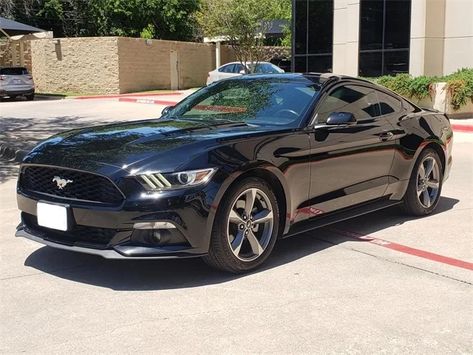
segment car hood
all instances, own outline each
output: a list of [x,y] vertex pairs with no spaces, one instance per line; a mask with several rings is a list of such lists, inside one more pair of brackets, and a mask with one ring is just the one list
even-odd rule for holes
[[176,171],[200,155],[225,141],[244,139],[254,135],[263,134],[271,130],[265,127],[249,125],[242,122],[232,123],[216,123],[179,120],[147,120],[128,123],[115,124],[92,127],[64,132],[54,136],[42,142],[31,151],[24,159],[23,163],[59,166],[111,175],[119,170],[126,170],[131,173],[153,169],[158,169],[162,171]]

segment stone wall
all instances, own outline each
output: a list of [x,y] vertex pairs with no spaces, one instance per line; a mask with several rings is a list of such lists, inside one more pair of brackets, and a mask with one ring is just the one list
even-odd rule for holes
[[[136,38],[114,37],[85,37],[79,38],[41,39],[31,41],[32,63],[32,71],[38,92],[60,93],[97,94],[113,94],[156,89],[171,89],[171,52],[174,51],[178,61],[177,72],[178,88],[183,89],[205,85],[208,73],[215,68],[215,45],[211,44],[155,40],[147,40]],[[222,46],[221,64],[236,60],[232,50],[226,46]]]
[[215,49],[214,45],[196,43],[158,40],[145,40],[137,38],[118,38],[118,45],[120,92],[126,92],[156,89],[169,89],[171,85],[171,52],[175,50],[177,57],[177,74],[179,85],[179,89],[183,89],[201,86],[205,84],[208,72],[214,69],[215,63]]
[[0,66],[25,66],[31,73],[31,54],[30,41],[16,40],[9,40],[5,38],[0,38]]
[[107,37],[93,38],[87,38],[41,39],[31,41],[32,61],[32,72],[37,92],[58,93],[90,93],[94,94],[113,93],[120,93],[118,58],[118,39],[114,37]]

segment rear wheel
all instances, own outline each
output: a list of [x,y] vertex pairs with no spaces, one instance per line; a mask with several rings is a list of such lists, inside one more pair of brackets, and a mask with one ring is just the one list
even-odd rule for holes
[[29,94],[31,95],[26,95],[26,99],[29,101],[33,101],[34,99],[34,94]]
[[423,216],[432,213],[436,207],[439,201],[441,192],[443,176],[443,170],[441,162],[437,152],[432,149],[425,149],[420,155],[414,168],[404,199],[404,208],[407,213],[417,216]]
[[274,194],[264,181],[254,178],[248,178],[238,183],[230,189],[220,204],[215,221],[210,243],[209,254],[203,258],[211,266],[228,272],[237,273],[249,271],[258,267],[267,259],[271,252],[277,239],[279,223],[279,213],[277,201]]

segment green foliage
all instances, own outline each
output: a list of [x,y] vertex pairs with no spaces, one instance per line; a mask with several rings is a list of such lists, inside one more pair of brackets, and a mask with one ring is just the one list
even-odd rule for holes
[[269,21],[276,18],[280,18],[281,14],[284,13],[287,6],[286,2],[282,0],[276,0],[278,6],[274,6],[274,0],[202,0],[202,6],[196,17],[199,24],[203,32],[204,36],[212,37],[223,36],[232,45],[239,62],[256,61],[260,61],[264,55],[263,50],[264,36],[269,26]]
[[451,97],[451,104],[454,109],[457,109],[466,104],[469,98],[473,103],[473,69],[463,68],[445,77],[447,85],[447,89]]
[[384,76],[369,79],[403,96],[420,100],[433,94],[433,83],[446,82],[446,88],[451,98],[450,103],[455,110],[466,104],[469,99],[473,102],[473,68],[464,68],[452,74],[442,77],[433,77],[425,76],[413,77],[408,74],[399,74],[395,76]]
[[15,2],[14,6],[0,5],[0,13],[13,19],[47,30],[53,30],[56,37],[83,36],[108,36],[113,35],[138,37],[142,35],[148,38],[154,38],[178,40],[191,40],[195,38],[196,26],[194,14],[199,8],[200,0],[7,0],[7,2]]

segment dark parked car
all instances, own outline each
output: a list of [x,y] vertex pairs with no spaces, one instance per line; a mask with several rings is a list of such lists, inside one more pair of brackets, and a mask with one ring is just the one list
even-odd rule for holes
[[25,96],[27,100],[33,100],[35,92],[35,87],[32,76],[28,72],[28,70],[24,67],[0,67],[0,99],[7,97],[14,99],[19,96]]
[[448,176],[451,166],[452,131],[448,120],[443,114],[423,110],[390,91],[366,81],[349,77],[329,75],[282,74],[278,75],[248,75],[215,83],[198,91],[175,106],[164,110],[162,118],[73,130],[54,136],[38,145],[24,158],[18,183],[18,203],[22,219],[16,234],[54,247],[119,259],[140,259],[202,256],[210,265],[232,272],[243,272],[256,268],[268,258],[278,238],[294,235],[324,225],[394,205],[402,205],[409,214],[420,216],[430,214],[437,207],[443,183]]

